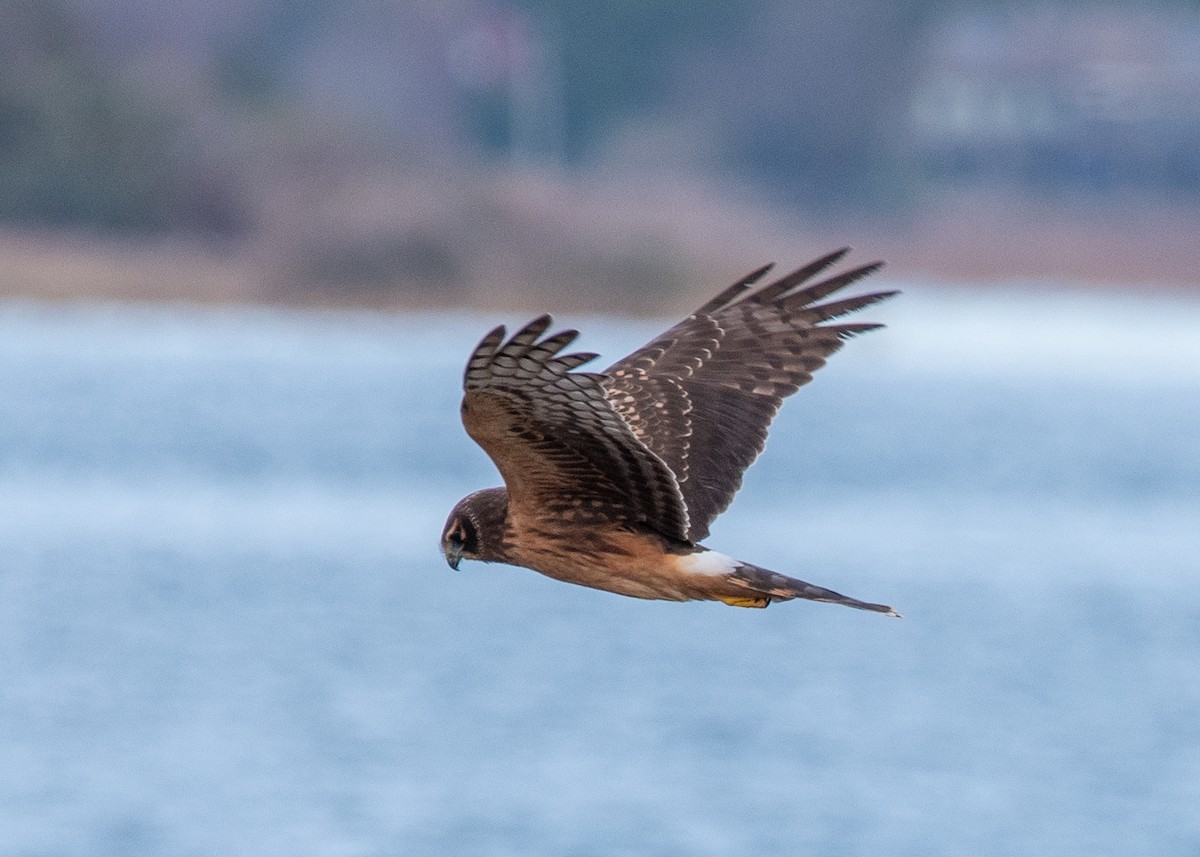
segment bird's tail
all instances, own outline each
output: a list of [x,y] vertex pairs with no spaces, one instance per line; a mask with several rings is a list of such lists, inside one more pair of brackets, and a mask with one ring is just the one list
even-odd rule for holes
[[[780,600],[803,599],[833,603],[864,610],[872,611],[899,618],[900,614],[887,605],[861,601],[841,594],[837,592],[749,564],[740,563],[737,567],[725,577],[728,581],[747,590],[748,601],[768,595],[770,601]],[[770,602],[764,599],[763,607]]]

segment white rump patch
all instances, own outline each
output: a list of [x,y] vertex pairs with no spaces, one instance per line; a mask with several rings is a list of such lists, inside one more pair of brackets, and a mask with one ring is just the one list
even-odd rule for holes
[[678,562],[678,566],[685,572],[710,575],[723,575],[731,573],[743,563],[727,555],[710,550],[681,557]]

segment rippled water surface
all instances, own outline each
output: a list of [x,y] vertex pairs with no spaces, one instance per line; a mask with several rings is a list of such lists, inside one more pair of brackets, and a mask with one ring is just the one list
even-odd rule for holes
[[[497,318],[0,305],[0,852],[6,855],[750,855],[1194,855],[1200,842],[1200,304],[1177,298],[1048,297],[1029,292],[966,298],[917,289],[872,313],[892,326],[853,342],[783,410],[766,453],[708,543],[725,552],[902,610],[904,621],[808,602],[741,611],[720,605],[641,602],[556,583],[526,570],[470,564],[448,571],[435,544],[446,512],[460,496],[497,478],[457,423],[458,380],[467,350]],[[571,318],[586,331],[581,345],[614,358],[655,332],[653,325]]]

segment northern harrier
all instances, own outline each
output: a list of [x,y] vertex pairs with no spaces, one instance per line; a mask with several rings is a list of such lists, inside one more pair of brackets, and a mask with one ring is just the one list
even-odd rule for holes
[[845,247],[754,291],[751,287],[773,267],[768,264],[741,279],[653,341],[599,373],[573,370],[598,356],[591,353],[560,354],[578,335],[573,329],[543,337],[552,320],[544,314],[507,338],[503,325],[488,333],[473,352],[466,367],[461,415],[468,434],[492,457],[506,485],[470,493],[453,508],[442,533],[442,549],[452,569],[463,558],[525,566],[553,578],[638,598],[676,600],[716,600],[738,607],[758,607],[796,598],[824,601],[898,616],[890,607],[858,600],[715,552],[699,544],[741,485],[743,472],[763,449],[769,425],[785,397],[797,391],[847,338],[882,326],[868,323],[823,324],[896,294],[890,290],[825,302],[829,295],[880,268],[877,262],[807,284],[846,254]]

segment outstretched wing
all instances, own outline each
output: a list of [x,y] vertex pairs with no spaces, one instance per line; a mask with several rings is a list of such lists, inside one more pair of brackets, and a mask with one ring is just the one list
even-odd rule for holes
[[751,287],[771,269],[769,265],[752,272],[653,341],[606,369],[603,383],[609,400],[638,436],[675,474],[689,515],[689,540],[705,538],[711,521],[727,508],[742,482],[742,474],[763,449],[770,424],[785,397],[800,389],[848,337],[882,326],[877,324],[823,323],[896,294],[881,292],[821,303],[831,294],[878,269],[883,263],[871,263],[804,286],[850,250],[843,247],[753,292]]
[[571,329],[541,339],[552,319],[546,314],[525,326],[506,341],[504,326],[497,327],[482,340],[469,359],[464,377],[463,422],[469,434],[490,456],[502,474],[509,494],[510,515],[527,515],[539,519],[644,524],[672,539],[685,540],[689,529],[686,508],[673,473],[661,459],[647,448],[608,401],[598,373],[570,371],[597,356],[590,353],[558,354],[579,335]]

